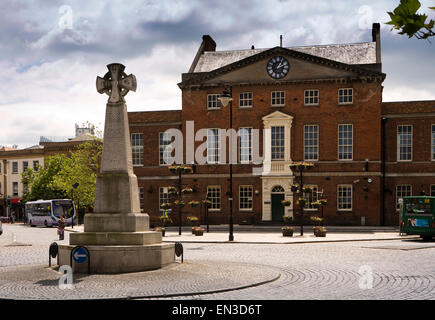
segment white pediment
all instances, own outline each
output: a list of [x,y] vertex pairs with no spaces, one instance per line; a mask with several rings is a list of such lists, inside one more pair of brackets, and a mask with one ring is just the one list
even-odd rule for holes
[[284,113],[280,111],[276,111],[274,112],[269,114],[263,117],[262,118],[263,121],[267,121],[282,120],[292,120],[293,118],[292,116]]

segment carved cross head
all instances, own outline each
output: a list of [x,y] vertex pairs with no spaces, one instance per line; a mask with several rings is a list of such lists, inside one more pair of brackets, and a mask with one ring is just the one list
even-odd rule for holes
[[123,97],[131,90],[135,92],[137,86],[136,77],[132,74],[128,75],[124,72],[125,66],[121,64],[117,63],[107,65],[108,71],[103,78],[97,76],[96,83],[97,90],[100,94],[105,93],[109,96],[108,103],[112,103],[125,102]]

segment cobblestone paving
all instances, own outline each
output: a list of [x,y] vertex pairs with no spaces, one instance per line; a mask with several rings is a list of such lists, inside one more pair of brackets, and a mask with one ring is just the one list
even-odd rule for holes
[[[304,299],[430,299],[435,300],[435,268],[432,263],[435,259],[435,242],[425,242],[419,240],[407,240],[331,243],[293,244],[204,244],[193,243],[184,244],[186,265],[206,262],[212,264],[241,263],[254,267],[263,266],[265,270],[281,273],[279,279],[261,286],[219,293],[176,297],[172,299],[240,299],[253,300]],[[55,229],[32,228],[13,226],[6,225],[5,235],[0,236],[0,267],[25,265],[40,264],[48,265],[48,245],[56,239]],[[16,242],[31,243],[32,247],[4,247],[13,241],[11,231],[16,231]],[[119,290],[130,290],[128,286],[119,284]],[[226,279],[220,278],[217,282],[225,283]],[[166,288],[167,293],[173,292],[173,288]],[[256,278],[247,271],[243,274]],[[26,236],[21,236],[22,230],[26,231]],[[132,287],[131,292],[139,287]]]
[[[327,244],[279,245],[268,246],[260,245],[242,245],[228,250],[228,246],[214,245],[203,249],[203,255],[205,259],[219,261],[236,259],[247,263],[255,261],[268,266],[272,265],[281,270],[281,277],[275,282],[259,287],[218,294],[182,297],[186,299],[254,299],[262,300],[295,299],[411,299],[435,299],[435,270],[433,263],[435,256],[435,242],[411,241],[400,241],[360,243]],[[186,246],[186,257],[190,256],[192,252],[198,252],[199,246]],[[371,271],[371,277],[365,278],[367,271]]]
[[[279,271],[273,269],[237,263],[229,263],[197,261],[193,263],[177,263],[159,270],[144,272],[113,275],[91,275],[81,274],[73,275],[73,288],[64,290],[58,285],[62,274],[53,269],[42,266],[25,266],[0,268],[0,298],[13,299],[103,299],[115,298],[119,299],[131,297],[156,297],[192,294],[204,292],[214,292],[232,290],[273,281],[281,276]],[[62,280],[61,284],[66,284],[66,280]]]

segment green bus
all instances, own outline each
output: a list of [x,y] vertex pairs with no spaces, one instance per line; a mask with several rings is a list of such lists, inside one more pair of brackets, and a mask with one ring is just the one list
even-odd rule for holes
[[435,234],[435,197],[423,196],[407,196],[409,197],[404,197],[400,206],[400,232],[409,235],[419,235],[425,240],[430,240]]

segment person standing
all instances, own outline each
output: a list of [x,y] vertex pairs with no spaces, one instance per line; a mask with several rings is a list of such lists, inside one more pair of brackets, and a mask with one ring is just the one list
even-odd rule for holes
[[58,224],[58,230],[59,240],[64,240],[64,232],[65,224],[66,224],[64,215],[62,214],[59,219]]

